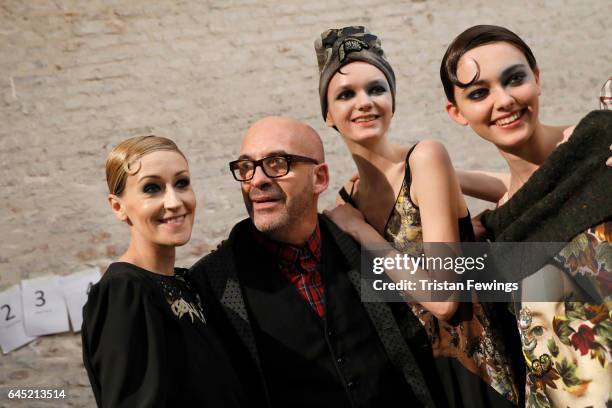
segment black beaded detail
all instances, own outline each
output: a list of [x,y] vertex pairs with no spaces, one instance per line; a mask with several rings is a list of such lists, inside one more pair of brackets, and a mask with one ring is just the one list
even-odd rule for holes
[[193,288],[186,276],[187,270],[176,268],[174,276],[157,275],[156,279],[174,315],[180,319],[185,316],[190,317],[193,323],[197,319],[202,323],[206,324],[203,311],[202,303],[199,294]]

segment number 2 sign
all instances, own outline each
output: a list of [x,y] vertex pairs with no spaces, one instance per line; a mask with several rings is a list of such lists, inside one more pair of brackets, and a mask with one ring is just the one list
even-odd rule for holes
[[33,279],[21,280],[21,290],[25,328],[26,333],[31,336],[38,336],[69,331],[69,326],[66,306],[60,284],[60,278],[56,276],[49,276]]
[[24,329],[21,298],[19,285],[15,285],[0,294],[0,345],[4,354],[6,354],[33,340],[36,337],[31,337],[26,334]]

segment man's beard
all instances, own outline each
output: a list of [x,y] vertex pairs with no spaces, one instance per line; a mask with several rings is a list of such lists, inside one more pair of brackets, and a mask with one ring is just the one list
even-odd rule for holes
[[312,205],[315,199],[314,194],[311,188],[306,188],[291,200],[289,202],[285,201],[282,209],[271,214],[263,215],[259,215],[255,214],[255,210],[251,207],[250,215],[257,230],[269,237],[276,240],[282,241],[287,235],[293,226],[300,223]]

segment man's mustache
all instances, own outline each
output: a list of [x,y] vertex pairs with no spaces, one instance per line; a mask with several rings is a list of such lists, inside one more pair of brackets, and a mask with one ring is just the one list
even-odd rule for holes
[[284,198],[284,193],[276,189],[271,188],[270,190],[263,191],[259,189],[255,188],[249,192],[249,197],[250,201],[263,201],[280,200]]

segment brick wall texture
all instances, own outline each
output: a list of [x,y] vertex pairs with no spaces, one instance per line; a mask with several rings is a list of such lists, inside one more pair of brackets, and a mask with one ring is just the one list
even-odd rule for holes
[[[239,187],[227,172],[227,162],[237,155],[240,140],[249,124],[264,115],[287,115],[307,122],[321,133],[332,170],[332,186],[322,199],[321,208],[333,203],[334,192],[355,169],[339,136],[323,124],[318,103],[316,61],[312,42],[325,28],[361,24],[380,36],[397,76],[397,108],[391,134],[393,140],[404,144],[427,137],[444,141],[457,167],[500,169],[505,167],[495,150],[467,129],[454,125],[444,111],[444,97],[438,74],[440,60],[447,45],[462,30],[474,24],[490,23],[507,26],[527,40],[538,59],[542,79],[541,116],[546,124],[571,124],[596,107],[600,87],[612,71],[612,45],[610,39],[612,3],[606,0],[575,1],[565,0],[497,1],[471,0],[353,1],[175,0],[0,0],[0,290],[23,279],[51,274],[65,275],[93,265],[103,269],[127,247],[127,228],[115,220],[107,204],[103,162],[112,145],[130,136],[153,133],[173,138],[189,157],[199,208],[192,241],[178,252],[178,264],[188,266],[224,238],[233,224],[245,216]],[[93,399],[80,358],[80,337],[73,334],[44,337],[0,359],[0,387],[19,385],[65,388],[69,398],[60,404],[91,407]],[[483,207],[481,202],[470,201],[473,211]],[[45,402],[28,401],[28,406],[46,406]]]

